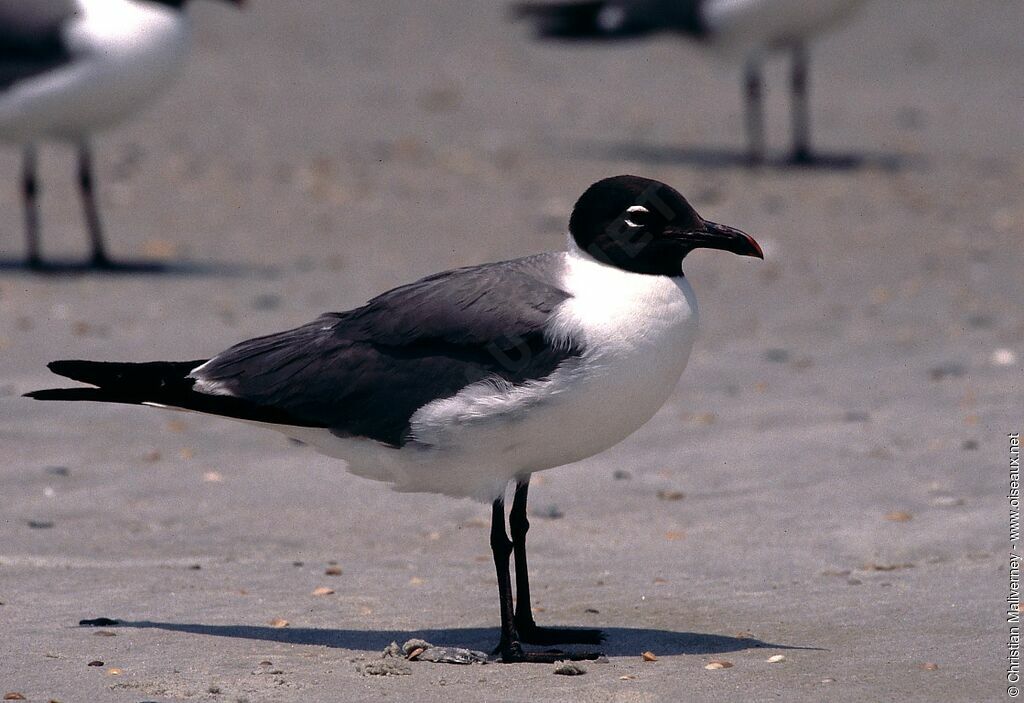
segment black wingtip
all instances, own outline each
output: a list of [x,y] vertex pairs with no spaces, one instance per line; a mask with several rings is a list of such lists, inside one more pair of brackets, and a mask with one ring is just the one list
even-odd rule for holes
[[80,360],[56,360],[48,363],[47,368],[52,372],[58,375],[79,380],[74,378],[80,371],[84,365],[92,362]]
[[106,398],[99,396],[100,390],[95,388],[59,388],[55,389],[46,389],[33,391],[23,394],[22,397],[36,400],[49,401],[75,401],[86,400],[105,401]]
[[[47,367],[51,372],[64,377],[85,382],[91,382],[80,377],[86,366],[96,362],[90,362],[78,360],[57,360],[48,363]],[[79,397],[81,391],[95,391],[95,388],[84,389],[78,388],[76,389],[46,389],[33,391],[23,394],[22,397],[38,400],[78,400],[86,398]]]
[[165,390],[169,387],[180,387],[186,389],[191,387],[191,381],[187,378],[190,371],[206,361],[201,359],[181,362],[105,362],[82,360],[59,360],[51,362],[46,366],[54,373],[76,381],[110,389],[114,388],[130,390],[136,394],[144,391]]
[[78,381],[98,386],[103,385],[103,381],[109,380],[109,368],[117,366],[125,366],[121,364],[113,364],[109,362],[100,362],[84,360],[56,360],[47,364],[47,368],[55,374]]

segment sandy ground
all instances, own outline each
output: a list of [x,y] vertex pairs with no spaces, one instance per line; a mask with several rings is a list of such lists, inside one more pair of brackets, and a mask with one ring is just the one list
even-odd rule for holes
[[[1022,430],[1024,163],[1024,53],[1019,2],[935,0],[877,3],[814,49],[815,140],[827,153],[854,159],[852,168],[746,170],[735,163],[743,143],[737,68],[670,39],[608,49],[537,46],[504,21],[502,4],[449,0],[367,3],[255,0],[244,13],[196,2],[197,48],[184,78],[158,106],[98,142],[102,194],[113,252],[124,259],[171,262],[164,274],[38,276],[18,270],[22,239],[15,150],[3,151],[0,259],[0,693],[19,692],[31,701],[325,701],[1000,700],[1006,697],[1009,433]],[[541,475],[532,493],[531,573],[541,622],[605,627],[607,663],[590,663],[583,677],[554,676],[550,665],[411,665],[411,675],[385,678],[359,673],[389,642],[414,637],[487,649],[497,640],[497,600],[483,505],[431,496],[398,495],[276,435],[225,421],[132,408],[34,403],[19,394],[56,383],[43,366],[50,358],[197,358],[248,336],[283,329],[434,270],[561,247],[565,219],[575,197],[594,179],[626,171],[675,184],[707,217],[749,230],[766,246],[767,262],[699,252],[686,267],[702,305],[703,335],[673,399],[642,431],[602,456]],[[81,257],[85,243],[66,150],[43,154],[45,251],[63,261]],[[784,62],[769,67],[771,143],[780,154],[788,138]],[[79,628],[80,618],[118,618],[119,627]],[[732,668],[705,670],[711,660],[727,660]]]

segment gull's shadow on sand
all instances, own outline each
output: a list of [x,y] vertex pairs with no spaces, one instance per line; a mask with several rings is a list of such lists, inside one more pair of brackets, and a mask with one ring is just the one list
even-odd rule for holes
[[[413,638],[423,639],[433,644],[464,647],[490,652],[499,640],[498,628],[462,628],[411,630],[407,631],[330,629],[324,628],[279,628],[243,625],[214,625],[141,621],[119,621],[117,627],[148,628],[210,636],[269,641],[299,645],[311,645],[377,652],[381,651],[392,641],[402,643]],[[602,628],[607,640],[598,649],[610,656],[631,656],[648,649],[666,655],[689,654],[716,654],[756,648],[785,649],[813,649],[817,648],[768,643],[755,638],[734,637],[721,635],[640,628],[620,628]]]
[[784,171],[818,171],[849,172],[861,170],[872,170],[893,173],[923,169],[926,163],[922,157],[907,154],[859,152],[833,152],[817,151],[809,162],[794,162],[786,155],[769,156],[761,163],[751,164],[745,151],[727,148],[674,146],[658,145],[639,141],[615,143],[574,141],[560,145],[561,149],[573,157],[594,158],[605,160],[636,161],[659,165],[686,165],[709,169],[728,169],[743,168]]
[[78,276],[111,277],[138,275],[154,276],[213,277],[238,278],[252,276],[270,277],[281,273],[274,267],[220,262],[168,261],[118,259],[103,267],[95,267],[87,260],[66,260],[58,259],[48,260],[39,265],[29,266],[24,259],[0,259],[0,273],[10,273],[30,276],[51,277]]

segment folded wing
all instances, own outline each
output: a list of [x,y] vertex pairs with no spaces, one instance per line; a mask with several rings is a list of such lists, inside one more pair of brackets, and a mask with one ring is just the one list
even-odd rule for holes
[[0,91],[7,89],[18,82],[53,69],[70,61],[71,57],[63,42],[62,32],[66,22],[74,17],[80,11],[73,0],[0,0]]
[[34,398],[161,404],[249,420],[328,428],[338,435],[365,437],[399,447],[408,440],[410,417],[424,404],[454,395],[471,383],[496,377],[514,385],[546,377],[563,362],[582,353],[576,345],[551,339],[544,332],[551,313],[569,295],[551,283],[560,261],[555,254],[535,257],[444,272],[383,294],[356,310],[327,314],[296,329],[243,342],[204,362],[157,362],[150,364],[101,364],[97,362],[55,362],[50,368],[59,373],[100,387],[92,389],[61,389],[30,394]]

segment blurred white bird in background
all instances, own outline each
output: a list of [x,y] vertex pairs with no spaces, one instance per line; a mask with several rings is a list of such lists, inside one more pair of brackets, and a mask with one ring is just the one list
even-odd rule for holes
[[744,88],[749,161],[753,163],[763,162],[765,154],[762,65],[766,54],[778,51],[789,51],[792,61],[790,79],[793,140],[791,161],[803,164],[812,162],[808,92],[809,53],[806,44],[814,37],[841,24],[865,0],[588,0],[580,2],[525,2],[512,6],[515,16],[532,21],[539,37],[546,39],[581,40],[607,40],[635,38],[665,32],[677,33],[693,38],[709,48],[742,57],[745,63]]
[[[27,241],[27,265],[38,269],[44,265],[40,248],[36,143],[49,139],[76,144],[78,151],[78,181],[92,245],[91,264],[95,267],[111,267],[112,263],[106,252],[95,194],[90,136],[114,125],[144,107],[166,87],[185,62],[189,43],[189,21],[182,10],[189,0],[0,0],[0,140],[23,147],[22,193],[24,198]],[[226,0],[240,5],[243,0]]]

